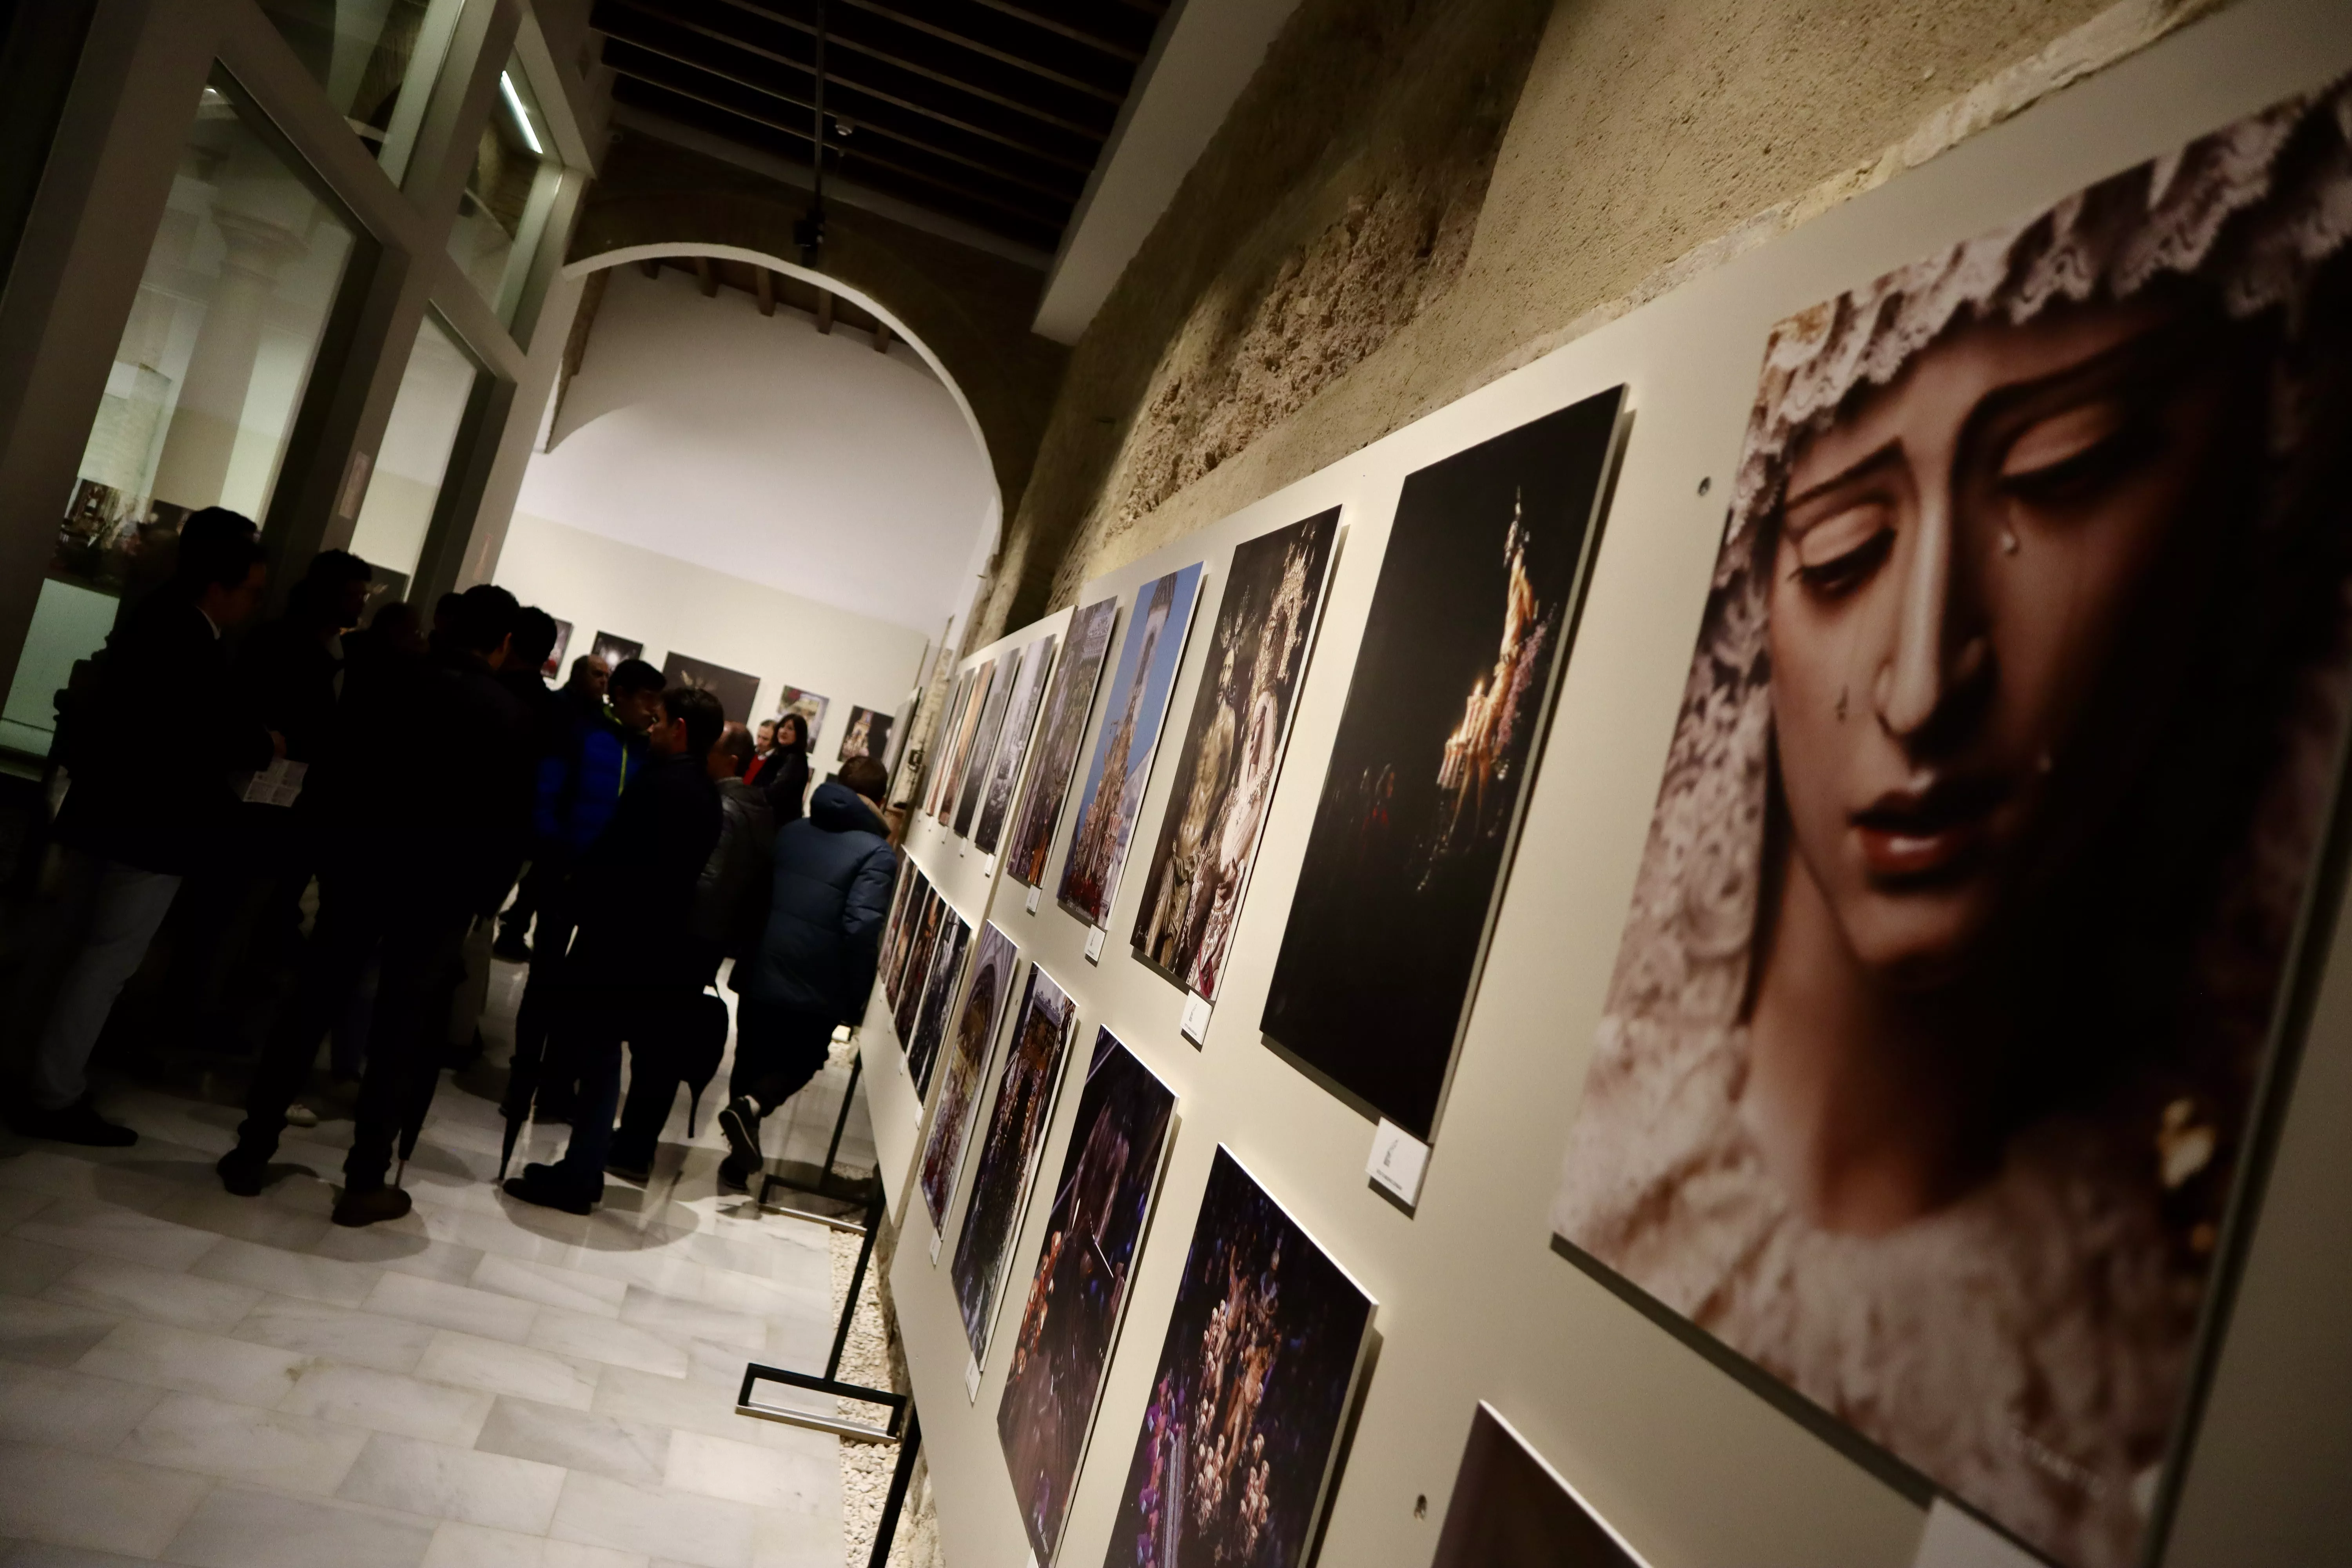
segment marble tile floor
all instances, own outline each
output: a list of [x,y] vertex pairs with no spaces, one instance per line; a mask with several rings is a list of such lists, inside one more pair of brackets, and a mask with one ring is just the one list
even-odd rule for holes
[[[717,1194],[713,1171],[725,1149],[712,1123],[723,1075],[688,1141],[682,1095],[648,1188],[612,1181],[602,1210],[584,1219],[512,1204],[492,1185],[501,1125],[492,1100],[445,1079],[405,1181],[416,1211],[399,1222],[352,1231],[328,1223],[349,1122],[290,1131],[278,1161],[296,1169],[255,1200],[229,1198],[210,1168],[232,1141],[236,1109],[120,1082],[100,1091],[101,1106],[142,1132],[133,1149],[99,1152],[0,1137],[0,1568],[90,1568],[144,1562],[206,1568],[837,1568],[844,1559],[837,1439],[733,1414],[734,1390],[747,1359],[821,1367],[835,1326],[827,1231]],[[810,1164],[821,1160],[847,1073],[837,1065],[786,1112],[793,1124],[768,1144]],[[503,964],[487,1031],[500,1056],[515,973]],[[860,1105],[843,1149],[845,1168],[873,1159]],[[564,1133],[533,1128],[530,1156],[551,1158]]]

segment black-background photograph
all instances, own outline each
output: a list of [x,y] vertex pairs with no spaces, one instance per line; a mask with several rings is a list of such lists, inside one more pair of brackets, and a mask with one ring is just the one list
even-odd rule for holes
[[1404,482],[1275,971],[1262,1026],[1266,1037],[1418,1138],[1431,1137],[1454,1046],[1465,1020],[1576,614],[1623,396],[1622,387],[1589,398],[1413,473]]

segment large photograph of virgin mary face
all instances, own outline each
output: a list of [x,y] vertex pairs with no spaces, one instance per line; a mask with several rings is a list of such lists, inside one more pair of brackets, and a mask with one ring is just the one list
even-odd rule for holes
[[1262,826],[1272,800],[1293,706],[1316,626],[1340,515],[1336,508],[1240,544],[1234,552],[1192,710],[1179,752],[1173,789],[1150,859],[1130,944],[1148,965],[1213,1002]]
[[1197,563],[1140,586],[1078,804],[1078,814],[1056,900],[1087,925],[1106,923],[1135,826],[1198,596],[1202,567]]
[[1045,866],[1115,624],[1116,598],[1084,606],[1073,614],[1065,649],[1045,703],[1046,713],[1037,757],[1015,821],[1006,860],[1006,875],[1027,886],[1042,886]]
[[1803,312],[1771,331],[1729,521],[1554,1212],[1565,1249],[1793,1391],[1792,1410],[1843,1425],[2069,1568],[2141,1563],[2196,1363],[2199,1310],[2231,1240],[2230,1209],[2330,806],[2352,679],[2350,226],[2352,90],[2284,104]]
[[1432,1136],[1457,1040],[1465,1026],[1568,645],[1616,440],[1622,387],[1532,421],[1409,475],[1400,497],[1262,1017],[1265,1036],[1369,1108],[1425,1142]]

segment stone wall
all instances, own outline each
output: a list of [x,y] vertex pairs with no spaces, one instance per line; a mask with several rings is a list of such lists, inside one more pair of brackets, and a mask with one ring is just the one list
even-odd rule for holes
[[1081,584],[1306,476],[1687,277],[1908,167],[2228,0],[1305,0],[1075,351],[967,647],[1073,600]]

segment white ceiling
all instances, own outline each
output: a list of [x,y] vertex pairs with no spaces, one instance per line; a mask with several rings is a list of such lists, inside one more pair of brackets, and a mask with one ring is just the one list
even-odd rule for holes
[[878,354],[866,332],[842,327],[822,336],[809,315],[783,307],[763,319],[750,296],[728,288],[706,300],[690,275],[669,268],[655,280],[625,265],[614,268],[579,371],[572,382],[548,450],[534,454],[522,483],[518,510],[934,636],[961,601],[995,523],[994,478],[961,409],[919,356],[901,342]]

